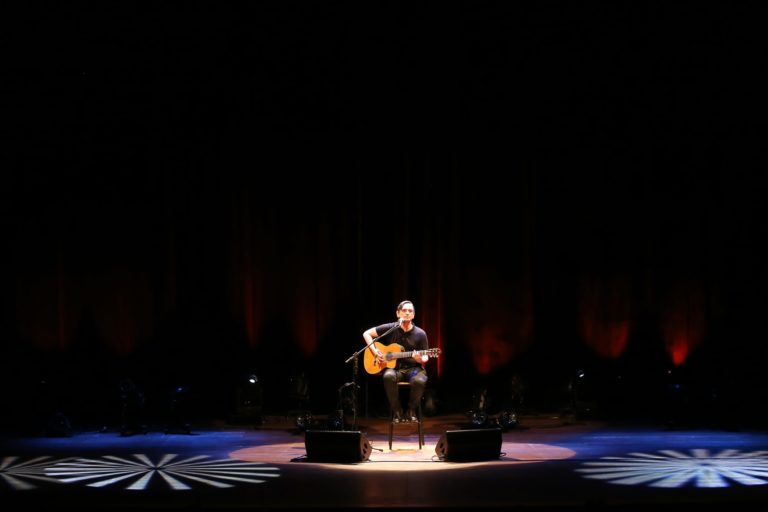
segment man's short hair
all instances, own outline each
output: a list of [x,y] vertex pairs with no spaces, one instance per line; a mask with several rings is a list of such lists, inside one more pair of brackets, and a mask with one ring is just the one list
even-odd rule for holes
[[409,304],[413,305],[413,302],[410,300],[405,300],[398,304],[397,309],[399,311],[402,309],[405,304]]

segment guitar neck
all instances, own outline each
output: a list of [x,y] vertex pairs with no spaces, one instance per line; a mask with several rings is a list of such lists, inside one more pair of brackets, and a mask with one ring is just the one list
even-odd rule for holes
[[427,350],[413,350],[415,351],[400,352],[392,353],[392,358],[403,358],[412,357],[426,353],[429,351]]

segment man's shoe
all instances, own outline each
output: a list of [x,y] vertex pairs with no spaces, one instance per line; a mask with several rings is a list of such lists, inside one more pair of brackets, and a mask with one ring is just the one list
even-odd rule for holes
[[392,415],[392,422],[395,423],[400,423],[405,421],[402,415],[402,411],[395,411]]
[[413,422],[418,422],[418,418],[412,409],[408,409],[405,416],[406,420],[404,421]]

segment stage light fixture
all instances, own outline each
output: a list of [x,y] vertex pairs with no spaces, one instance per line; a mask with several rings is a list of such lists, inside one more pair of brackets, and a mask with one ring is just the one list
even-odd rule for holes
[[309,412],[298,416],[296,420],[296,425],[298,430],[302,432],[306,431],[311,425],[312,421],[312,416]]
[[190,417],[194,408],[191,399],[190,388],[186,385],[178,385],[173,387],[170,393],[166,427],[165,428],[165,433],[175,433],[192,434],[191,430]]
[[245,422],[257,424],[262,424],[263,402],[263,395],[262,382],[256,372],[248,372],[238,375],[235,388],[235,399],[234,410],[229,420],[233,422]]
[[508,410],[501,413],[499,417],[499,426],[505,431],[510,429],[515,428],[519,425],[519,420],[517,415],[515,411]]
[[482,411],[473,411],[471,418],[471,424],[475,427],[481,427],[486,425],[488,418],[486,413]]
[[328,430],[344,430],[344,410],[337,410],[333,414],[329,415],[328,422]]
[[120,436],[130,436],[139,433],[146,433],[146,427],[144,423],[145,400],[143,392],[139,388],[130,378],[123,378],[119,384],[119,393],[121,404],[121,421]]

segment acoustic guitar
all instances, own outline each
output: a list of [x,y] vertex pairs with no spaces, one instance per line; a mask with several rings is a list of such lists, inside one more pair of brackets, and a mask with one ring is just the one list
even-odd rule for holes
[[404,351],[402,345],[396,344],[384,345],[378,342],[374,342],[374,346],[384,355],[384,362],[380,365],[376,364],[376,358],[370,349],[365,350],[364,357],[364,367],[367,372],[371,374],[376,374],[387,368],[394,368],[398,359],[403,358],[416,357],[422,355],[426,355],[430,357],[438,357],[441,351],[439,348],[432,348],[424,350]]

